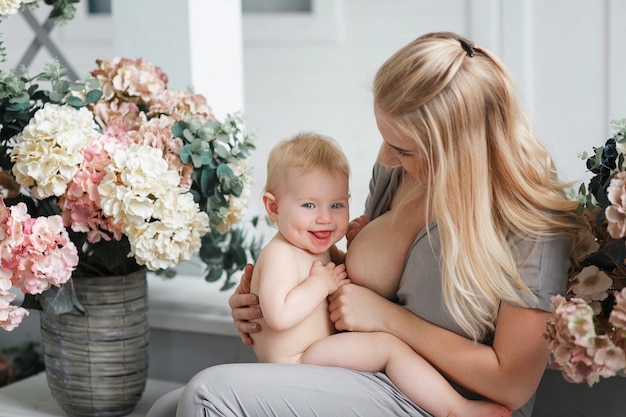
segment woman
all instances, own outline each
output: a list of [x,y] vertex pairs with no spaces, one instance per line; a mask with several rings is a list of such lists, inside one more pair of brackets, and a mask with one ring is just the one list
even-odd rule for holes
[[[548,359],[548,344],[543,337],[551,296],[565,291],[571,245],[578,225],[574,202],[568,201],[546,149],[532,136],[531,129],[515,97],[512,81],[502,63],[486,50],[453,33],[431,33],[418,38],[392,56],[380,67],[374,82],[374,111],[383,142],[371,182],[365,215],[353,222],[345,261],[351,284],[345,285],[330,297],[330,315],[338,331],[385,331],[399,338],[435,367],[468,398],[486,398],[513,410],[514,417],[531,416],[534,395]],[[177,416],[227,415],[232,416],[288,415],[309,416],[429,416],[417,405],[410,402],[382,373],[362,373],[346,369],[303,365],[231,364],[212,367],[197,374],[182,392],[175,392],[154,407],[171,410],[180,397]],[[249,320],[259,316],[258,300],[248,289],[249,270],[229,302],[244,343],[251,343],[249,333],[263,330]]]

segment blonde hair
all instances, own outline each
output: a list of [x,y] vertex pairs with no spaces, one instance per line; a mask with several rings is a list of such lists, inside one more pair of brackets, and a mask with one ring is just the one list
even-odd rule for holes
[[526,306],[518,292],[519,288],[534,297],[520,278],[513,253],[507,240],[514,234],[530,238],[568,235],[573,238],[577,222],[575,212],[577,203],[566,199],[565,190],[569,185],[560,183],[552,160],[546,149],[532,134],[530,125],[515,96],[513,84],[503,64],[488,51],[453,33],[441,32],[424,35],[401,49],[384,63],[377,73],[374,83],[374,101],[377,108],[392,120],[400,132],[414,139],[425,158],[428,179],[424,196],[431,207],[440,232],[442,283],[444,304],[457,324],[475,340],[480,340],[494,328],[500,302],[505,301],[514,305]]
[[286,169],[292,167],[301,168],[304,173],[313,168],[321,168],[333,172],[337,172],[349,178],[350,172],[348,160],[335,140],[327,136],[312,132],[300,132],[291,138],[279,142],[270,152],[267,163],[267,177],[264,191],[274,192],[284,177]]

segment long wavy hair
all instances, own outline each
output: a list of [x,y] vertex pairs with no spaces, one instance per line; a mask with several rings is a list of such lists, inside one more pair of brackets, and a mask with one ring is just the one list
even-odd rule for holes
[[440,232],[442,283],[444,303],[454,320],[475,340],[482,340],[488,332],[494,329],[500,302],[526,306],[519,294],[519,289],[534,297],[521,279],[508,239],[515,234],[529,239],[567,235],[574,239],[578,223],[576,212],[577,203],[565,197],[568,184],[560,182],[553,162],[547,150],[534,136],[529,123],[515,95],[513,84],[503,64],[487,50],[454,33],[440,32],[422,36],[401,49],[386,61],[378,71],[374,83],[374,100],[376,108],[390,118],[400,132],[414,139],[424,156],[428,181],[422,198],[427,198]]

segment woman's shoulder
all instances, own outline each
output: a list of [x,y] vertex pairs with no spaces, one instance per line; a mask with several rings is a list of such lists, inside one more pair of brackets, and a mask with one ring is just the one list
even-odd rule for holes
[[518,266],[521,279],[524,283],[537,298],[536,300],[525,299],[530,306],[548,311],[552,295],[563,294],[566,288],[569,271],[571,265],[570,254],[571,242],[569,236],[565,235],[559,236],[533,237],[517,235],[510,239],[511,247]]

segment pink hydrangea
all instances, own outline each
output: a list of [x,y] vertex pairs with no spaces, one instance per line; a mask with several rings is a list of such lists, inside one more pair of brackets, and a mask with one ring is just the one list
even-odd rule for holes
[[58,203],[62,210],[64,224],[76,232],[86,232],[88,241],[95,243],[103,239],[107,241],[112,239],[119,240],[123,237],[121,226],[112,219],[104,214],[101,209],[101,198],[97,188],[105,175],[105,169],[111,162],[110,153],[119,147],[126,148],[132,143],[132,139],[114,127],[108,130],[96,140],[89,143],[83,150],[83,160],[78,171],[68,185],[67,191],[60,199]]
[[592,307],[594,314],[598,314],[601,310],[601,301],[605,300],[608,296],[608,290],[614,282],[606,273],[594,265],[590,265],[583,268],[575,277],[571,290],[577,297],[582,299]]
[[100,126],[109,130],[109,132],[124,132],[137,129],[140,125],[146,121],[145,113],[141,112],[136,104],[131,102],[121,101],[116,97],[109,101],[104,100],[100,100],[91,107],[95,119]]
[[168,79],[162,69],[141,58],[134,60],[127,58],[122,58],[118,57],[109,62],[104,60],[95,60],[98,66],[97,70],[92,71],[92,75],[100,81],[104,95],[104,99],[109,100],[116,96],[138,104],[150,104],[153,99],[166,91]]
[[168,90],[153,99],[148,116],[151,117],[157,117],[162,114],[169,115],[176,120],[183,120],[187,117],[190,116],[203,122],[213,121],[215,118],[211,108],[206,102],[206,98],[202,95],[189,93],[184,91]]
[[607,378],[615,375],[626,366],[626,356],[623,350],[616,346],[608,335],[603,335],[596,334],[594,323],[594,313],[590,306],[583,300],[579,298],[566,299],[560,295],[552,298],[552,315],[547,324],[547,332],[546,337],[549,342],[551,354],[550,362],[553,367],[562,371],[565,379],[571,382],[579,383],[584,382],[591,386],[598,382],[601,377]]
[[16,295],[9,293],[2,293],[0,290],[0,327],[7,331],[11,331],[21,324],[23,317],[30,315],[27,310],[23,308],[11,305],[11,300],[12,302]]
[[0,197],[0,326],[6,330],[11,330],[18,326],[28,311],[10,304],[16,296],[8,291],[14,286],[27,294],[39,294],[53,286],[59,287],[70,279],[72,272],[78,263],[78,257],[76,248],[69,238],[60,216],[31,218],[24,203],[19,203],[7,209],[1,196]]
[[142,125],[135,131],[128,132],[128,136],[136,143],[140,145],[147,145],[161,150],[163,154],[163,158],[167,161],[169,170],[178,173],[180,180],[179,186],[188,189],[192,186],[193,166],[183,163],[180,158],[180,151],[184,142],[179,138],[174,138],[172,132],[172,127],[176,119],[163,115],[159,117],[151,119]]
[[607,188],[607,197],[612,204],[606,208],[605,213],[608,224],[607,230],[611,236],[616,239],[622,238],[626,236],[626,171],[623,171],[616,174],[611,180],[610,184]]
[[620,291],[615,293],[615,304],[609,318],[609,322],[615,327],[614,336],[616,343],[626,350],[626,288]]
[[34,294],[39,294],[53,286],[59,287],[71,278],[72,272],[78,263],[77,249],[70,240],[62,220],[61,216],[51,216],[47,217],[39,217],[34,219],[29,217],[22,221],[22,225],[24,232],[24,239],[21,244],[13,249],[13,261],[11,267],[13,271],[13,285],[25,293]]

